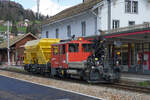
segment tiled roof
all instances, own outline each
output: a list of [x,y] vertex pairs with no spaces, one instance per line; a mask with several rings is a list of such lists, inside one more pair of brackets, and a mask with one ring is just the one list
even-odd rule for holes
[[93,6],[102,1],[103,0],[91,0],[88,2],[82,3],[77,5],[64,10],[57,14],[53,16],[47,20],[43,21],[42,25],[49,24],[47,23],[52,23],[56,21],[58,21],[65,18],[73,16],[86,11],[92,8]]
[[[10,39],[10,48],[12,46],[24,38],[30,35],[37,39],[38,39],[38,38],[30,33],[27,34],[15,37],[12,39]],[[7,40],[5,41],[0,44],[0,49],[6,49],[8,45],[8,41]]]

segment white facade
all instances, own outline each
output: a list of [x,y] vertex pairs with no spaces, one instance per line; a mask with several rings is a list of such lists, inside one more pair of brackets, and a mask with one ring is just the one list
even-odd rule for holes
[[48,38],[56,38],[56,29],[59,29],[59,34],[58,38],[64,39],[68,39],[69,37],[67,35],[67,26],[70,25],[71,27],[71,35],[75,35],[77,37],[82,36],[82,34],[81,23],[84,22],[86,23],[86,36],[88,36],[92,34],[93,34],[97,33],[95,31],[95,21],[96,17],[91,13],[84,13],[78,16],[72,17],[74,18],[69,18],[66,20],[61,21],[54,24],[48,25],[49,26],[45,26],[41,29],[43,30],[42,33],[42,37],[46,37],[46,31],[48,31],[49,35],[48,33]]
[[[93,6],[93,9],[91,9],[78,15],[75,15],[69,18],[62,19],[61,21],[57,21],[56,23],[50,23],[46,25],[43,25],[42,30],[42,36],[40,37],[44,38],[47,37],[46,34],[47,31],[48,35],[48,38],[56,38],[56,29],[59,29],[59,34],[58,38],[64,39],[68,39],[69,38],[67,35],[67,26],[70,25],[71,27],[71,35],[75,35],[77,37],[82,36],[82,27],[81,23],[84,22],[86,23],[86,36],[90,36],[92,35],[99,34],[99,31],[97,30],[107,30],[108,28],[108,9],[107,0],[104,0],[104,1],[97,4],[98,5]],[[117,27],[124,27],[129,26],[129,21],[134,22],[136,23],[134,24],[142,24],[145,22],[150,22],[150,2],[147,0],[127,0],[130,1],[135,1],[139,2],[137,4],[138,6],[137,13],[132,13],[126,12],[125,7],[125,0],[112,0],[111,7],[111,28],[113,28],[113,20],[117,20],[119,24]],[[95,10],[98,10],[97,13],[95,13]]]

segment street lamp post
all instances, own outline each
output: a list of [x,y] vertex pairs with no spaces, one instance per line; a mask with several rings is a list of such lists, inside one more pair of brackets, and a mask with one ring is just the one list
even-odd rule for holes
[[7,49],[8,55],[8,65],[10,65],[10,52],[9,41],[10,43],[9,38],[9,22],[8,20],[7,32],[8,37],[7,35],[8,39],[8,51]]

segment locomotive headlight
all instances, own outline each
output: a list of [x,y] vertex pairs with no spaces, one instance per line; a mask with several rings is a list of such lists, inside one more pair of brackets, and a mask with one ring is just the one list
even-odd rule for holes
[[95,58],[95,61],[98,61],[98,58]]

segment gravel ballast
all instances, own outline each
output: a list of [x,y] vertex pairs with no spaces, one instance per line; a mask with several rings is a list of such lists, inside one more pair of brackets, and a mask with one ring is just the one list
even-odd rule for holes
[[55,79],[39,77],[30,75],[20,74],[22,73],[17,73],[13,72],[5,71],[0,70],[0,75],[4,75],[10,77],[16,78],[29,81],[32,82],[38,83],[46,85],[53,86],[55,87],[64,89],[73,91],[86,94],[88,95],[95,96],[100,98],[104,98],[106,100],[150,100],[150,95],[142,93],[128,91],[115,89],[111,88],[103,87],[99,85],[100,86],[90,85],[92,84],[87,85],[78,83],[67,82],[69,81],[55,80]]

